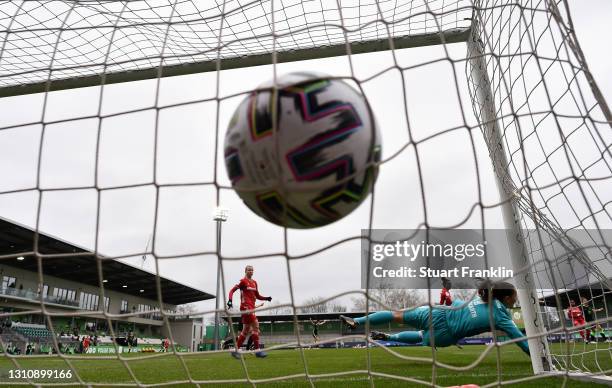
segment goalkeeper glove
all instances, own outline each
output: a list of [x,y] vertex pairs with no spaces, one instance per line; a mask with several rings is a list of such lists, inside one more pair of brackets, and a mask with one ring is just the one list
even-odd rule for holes
[[232,300],[228,300],[227,304],[227,308],[230,309],[232,309],[233,305]]
[[272,301],[272,297],[269,297],[265,298],[266,301],[271,302]]

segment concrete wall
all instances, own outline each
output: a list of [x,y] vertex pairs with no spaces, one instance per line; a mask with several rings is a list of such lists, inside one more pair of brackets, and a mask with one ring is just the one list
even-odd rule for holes
[[[175,342],[188,348],[192,352],[197,350],[197,347],[203,337],[203,332],[202,319],[188,319],[177,321],[170,321],[170,329],[172,332],[173,338]],[[169,337],[168,328],[165,324],[162,328],[162,335]]]

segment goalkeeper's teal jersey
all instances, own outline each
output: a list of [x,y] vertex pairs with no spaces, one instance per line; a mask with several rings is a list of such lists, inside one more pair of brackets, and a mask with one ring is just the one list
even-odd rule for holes
[[[422,336],[423,344],[443,347],[455,344],[461,339],[491,331],[489,316],[489,306],[479,298],[475,299],[467,303],[463,301],[453,301],[452,305],[455,309],[440,308],[436,307],[431,309],[428,305],[405,311],[403,315],[404,322],[423,331]],[[492,315],[494,322],[493,328],[503,331],[512,339],[523,337],[523,333],[518,329],[512,320],[508,310],[499,300],[494,300]],[[529,355],[528,342],[524,340],[516,343]],[[431,323],[429,320],[431,310]],[[432,326],[433,331],[429,330]]]
[[[464,301],[453,301],[452,307],[459,307],[463,305],[465,307],[452,310],[443,310],[437,309],[433,311],[434,316],[440,312],[444,312],[446,316],[446,320],[451,336],[457,339],[468,337],[486,332],[491,330],[489,315],[489,305],[485,303],[479,298],[475,298],[466,304]],[[494,322],[494,328],[504,332],[512,339],[523,337],[524,335],[513,322],[509,311],[499,300],[495,299],[493,303],[492,315]],[[528,342],[524,340],[517,343],[523,351],[529,354]]]

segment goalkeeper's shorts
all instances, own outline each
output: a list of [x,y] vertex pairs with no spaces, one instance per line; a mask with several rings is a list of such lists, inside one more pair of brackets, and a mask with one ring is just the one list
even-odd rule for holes
[[[404,312],[403,317],[404,322],[418,329],[422,330],[423,344],[427,346],[445,347],[456,344],[459,339],[453,337],[447,323],[446,314],[446,310],[437,309],[433,309],[431,323],[429,317],[431,309],[427,306],[423,306],[415,309]],[[432,342],[431,333],[433,333],[433,340]]]

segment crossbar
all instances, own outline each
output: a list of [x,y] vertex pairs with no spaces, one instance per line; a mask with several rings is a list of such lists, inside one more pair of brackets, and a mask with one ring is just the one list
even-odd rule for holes
[[[0,88],[0,97],[5,97],[79,88],[151,79],[156,79],[160,74],[159,66],[145,69],[131,70],[60,79],[51,79],[44,81],[18,85],[5,86]],[[390,50],[392,40],[394,49],[399,49],[465,42],[470,35],[470,27],[445,30],[441,32],[421,34],[349,43],[351,54],[357,54]],[[338,44],[324,47],[314,47],[277,52],[276,63],[281,63],[341,56],[347,55],[347,44]],[[161,68],[161,77],[166,77],[216,71],[217,67],[217,60],[203,61],[165,66]],[[226,58],[220,58],[220,68],[224,70],[272,64],[272,57],[270,53]],[[94,64],[90,66],[100,66],[104,64]]]

